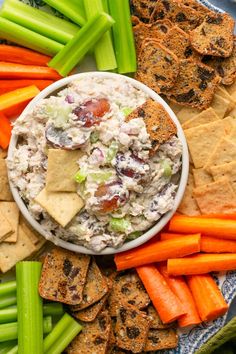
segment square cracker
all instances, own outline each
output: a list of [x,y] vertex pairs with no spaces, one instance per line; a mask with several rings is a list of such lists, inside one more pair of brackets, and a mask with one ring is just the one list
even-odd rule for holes
[[215,181],[217,181],[222,178],[225,177],[229,180],[236,194],[236,161],[233,161],[228,163],[216,166],[210,168],[210,171]]
[[0,159],[2,159],[6,158],[7,154],[7,150],[3,150],[0,146]]
[[18,237],[18,233],[19,217],[19,210],[16,203],[14,202],[0,202],[0,210],[5,217],[6,217],[10,224],[12,229],[12,234],[5,239],[4,241],[7,242],[16,242]]
[[7,201],[13,201],[13,198],[10,189],[8,180],[7,167],[5,159],[0,159],[0,200]]
[[192,118],[186,121],[182,126],[183,129],[187,129],[195,127],[200,125],[210,123],[219,120],[219,118],[215,112],[212,107],[210,107]]
[[232,98],[228,92],[225,88],[224,86],[219,86],[216,91],[216,95],[217,94],[223,98],[229,101],[230,103],[228,107],[227,108],[227,113],[228,113],[232,110],[233,110],[236,104],[236,100]]
[[76,150],[72,151],[59,149],[49,149],[48,154],[48,164],[46,180],[46,190],[50,192],[77,192],[77,184],[74,179],[74,177],[80,166],[77,163],[78,159],[82,156],[82,152],[80,150]]
[[77,193],[65,192],[48,192],[45,187],[37,196],[34,200],[41,205],[41,207],[45,209],[51,217],[52,217],[63,227],[65,227],[79,211],[80,211],[84,204],[82,199],[78,195]]
[[194,182],[193,175],[191,174],[189,174],[188,181],[183,198],[179,206],[177,211],[185,215],[194,216],[199,215],[201,214],[197,204],[193,196]]
[[0,270],[4,273],[14,267],[16,263],[30,256],[34,253],[35,249],[35,246],[24,232],[20,225],[18,231],[18,238],[16,243],[6,243],[4,242],[0,244]]
[[26,220],[23,216],[21,213],[19,223],[21,226],[23,230],[28,236],[32,243],[38,246],[39,243],[44,243],[43,241],[47,242],[46,241],[45,238],[42,236],[36,231],[32,228],[32,227]]
[[47,255],[44,261],[39,287],[39,292],[42,297],[49,300],[62,302],[71,305],[79,304],[82,300],[82,295],[86,280],[90,259],[88,255],[79,254],[59,248],[55,248],[49,253]]
[[185,130],[185,134],[190,152],[195,168],[201,168],[207,160],[215,146],[221,138],[225,133],[225,125],[222,119],[214,122],[202,125],[192,128]]
[[204,214],[231,213],[236,213],[236,194],[235,194],[232,186],[227,178],[222,178],[217,181],[198,187],[194,189],[194,196],[202,213]]
[[212,153],[209,157],[204,167],[209,173],[211,168],[211,167],[231,162],[232,160],[236,160],[236,144],[227,138],[223,137],[218,143]]
[[4,240],[13,233],[13,229],[11,225],[9,220],[7,218],[0,209],[0,241],[2,241]]
[[216,93],[213,98],[211,105],[211,106],[214,110],[217,115],[220,119],[224,118],[227,114],[228,110],[229,112],[229,107],[231,103],[228,99],[224,98]]
[[193,107],[181,107],[183,108],[179,110],[177,114],[177,116],[181,124],[183,124],[185,123],[197,115],[201,113],[201,110],[198,109]]
[[196,188],[197,187],[213,182],[213,179],[211,175],[207,171],[202,168],[198,169],[193,169],[193,175]]

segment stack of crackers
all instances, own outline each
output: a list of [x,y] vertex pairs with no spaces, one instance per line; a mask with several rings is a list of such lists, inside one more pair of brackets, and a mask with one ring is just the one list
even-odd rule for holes
[[55,247],[45,258],[39,288],[40,295],[47,300],[63,302],[68,305],[72,315],[79,320],[84,328],[64,352],[71,354],[79,353],[84,354],[89,351],[94,354],[117,353],[127,352],[132,353],[137,353],[162,349],[175,348],[179,342],[173,325],[163,325],[155,309],[150,303],[150,299],[136,272],[131,270],[119,274],[111,264],[99,267],[96,260],[88,255],[78,254]]
[[6,162],[5,159],[7,152],[0,149],[0,271],[4,273],[14,267],[17,262],[29,257],[31,257],[46,243],[45,239],[35,232],[34,232],[20,213],[19,209],[14,201],[9,187]]
[[131,9],[133,16],[133,28],[138,59],[138,69],[135,78],[146,84],[159,94],[163,94],[170,101],[183,106],[190,106],[201,110],[209,107],[219,84],[231,85],[236,77],[236,45],[234,39],[234,21],[231,15],[215,13],[194,0],[131,0]]

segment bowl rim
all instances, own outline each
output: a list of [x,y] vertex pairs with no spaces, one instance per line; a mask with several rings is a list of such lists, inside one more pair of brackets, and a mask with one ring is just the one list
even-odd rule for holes
[[[104,72],[98,72],[94,71],[90,72],[79,73],[62,79],[52,84],[39,93],[26,107],[20,116],[21,118],[30,113],[35,106],[43,99],[51,95],[56,91],[61,90],[70,83],[79,79],[87,77],[110,78],[115,78],[120,77],[126,80],[136,88],[145,92],[154,100],[160,103],[166,110],[177,127],[177,135],[182,144],[182,165],[180,181],[177,192],[175,197],[173,209],[162,216],[160,220],[155,223],[151,228],[136,239],[123,244],[122,246],[117,248],[111,247],[107,247],[99,252],[94,251],[89,249],[84,246],[77,245],[71,242],[63,240],[56,236],[49,235],[35,219],[31,215],[19,194],[17,187],[14,186],[9,177],[10,188],[14,199],[22,214],[33,228],[48,240],[52,242],[56,245],[74,252],[95,255],[105,255],[118,253],[129,250],[141,245],[149,240],[161,230],[166,225],[177,209],[182,199],[187,182],[189,169],[189,158],[188,149],[184,133],[179,121],[174,113],[165,101],[154,91],[142,83],[132,78],[120,74]],[[14,151],[17,144],[18,136],[13,132],[8,151],[8,157],[12,159]]]

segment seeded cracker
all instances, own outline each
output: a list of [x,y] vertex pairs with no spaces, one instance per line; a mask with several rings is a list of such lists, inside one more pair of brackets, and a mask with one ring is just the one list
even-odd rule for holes
[[216,114],[214,110],[211,107],[206,110],[203,111],[189,120],[182,124],[182,128],[185,129],[193,128],[194,127],[204,124],[206,124],[219,120],[219,118]]
[[[0,202],[0,211],[7,219],[11,226],[12,230],[12,234],[5,239],[4,238],[4,242],[11,242],[15,243],[17,241],[18,235],[19,215],[19,210],[16,203],[14,202]],[[0,225],[0,229],[2,227],[1,223]]]
[[164,329],[160,330],[156,329],[150,329],[148,333],[148,337],[145,346],[144,350],[149,352],[150,351],[154,351],[164,349],[168,349],[175,348],[178,344],[178,337],[176,333],[176,330],[172,329]]
[[142,22],[147,23],[148,23],[150,19],[150,15],[151,15],[154,9],[155,5],[155,1],[151,0],[130,0],[130,7],[132,15],[137,16]]
[[90,260],[90,256],[79,254],[58,248],[51,251],[46,257],[44,261],[39,287],[39,292],[42,297],[49,300],[62,302],[71,305],[79,304],[82,300],[82,295],[86,280],[87,273]]
[[193,175],[191,174],[189,174],[188,181],[183,198],[179,206],[177,211],[185,215],[192,216],[200,215],[201,214],[197,204],[196,201],[193,196],[194,182]]
[[165,329],[170,327],[173,326],[173,323],[169,324],[163,324],[163,323],[160,318],[155,308],[151,305],[149,305],[147,309],[147,312],[150,323],[150,328],[155,329]]
[[204,169],[205,169],[209,172],[211,171],[211,167],[231,162],[236,159],[236,144],[228,139],[229,138],[222,138],[218,143],[211,155],[209,157],[204,167]]
[[194,196],[202,213],[204,214],[225,213],[236,213],[236,195],[233,190],[232,186],[227,178],[222,178],[217,181],[198,187],[194,189]]

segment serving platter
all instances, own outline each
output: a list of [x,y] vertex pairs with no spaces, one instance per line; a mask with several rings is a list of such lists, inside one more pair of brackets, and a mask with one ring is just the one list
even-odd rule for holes
[[[156,354],[160,353],[167,354],[194,354],[194,352],[225,324],[226,319],[226,315],[211,322],[205,323],[190,329],[178,330],[179,338],[179,344],[177,348],[173,350],[158,351]],[[230,305],[236,294],[236,272],[228,272],[215,275],[214,274],[214,278],[222,293],[227,303]],[[86,56],[81,64],[77,67],[76,72],[86,72],[96,70],[95,63],[91,56]],[[219,1],[213,1],[214,5],[206,0],[197,0],[201,3],[213,10],[217,12],[225,12],[214,4],[220,5],[222,3]],[[25,2],[35,7],[41,8],[47,11],[48,9],[47,4],[46,6],[42,0],[25,0]],[[231,4],[231,6],[227,5],[227,9],[233,7],[235,8],[235,13],[231,13],[232,15],[236,15],[236,4]],[[11,273],[6,275],[7,279],[11,278]],[[0,7],[3,2],[4,1],[0,0]]]

